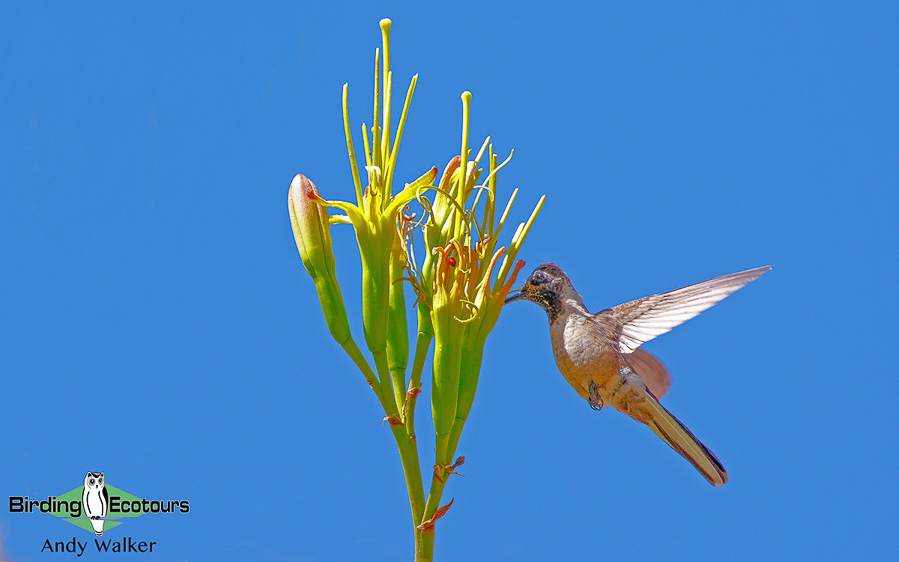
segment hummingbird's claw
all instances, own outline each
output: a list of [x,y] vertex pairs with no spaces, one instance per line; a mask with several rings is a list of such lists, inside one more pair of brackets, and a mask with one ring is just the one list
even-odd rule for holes
[[604,406],[604,402],[598,391],[596,383],[591,381],[588,388],[589,392],[588,402],[591,408],[599,412]]

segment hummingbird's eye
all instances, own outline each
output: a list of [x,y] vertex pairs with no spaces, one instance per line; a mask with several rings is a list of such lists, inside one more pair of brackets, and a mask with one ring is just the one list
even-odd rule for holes
[[542,273],[537,273],[533,275],[532,280],[535,285],[539,285],[544,283],[545,281],[546,283],[546,275]]

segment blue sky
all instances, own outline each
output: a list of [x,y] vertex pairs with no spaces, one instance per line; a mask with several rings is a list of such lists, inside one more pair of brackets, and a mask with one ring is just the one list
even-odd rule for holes
[[[412,558],[408,506],[395,447],[370,390],[328,333],[290,232],[286,188],[297,171],[312,177],[327,198],[352,198],[340,113],[341,86],[349,81],[353,128],[371,120],[372,63],[382,17],[393,18],[392,61],[398,92],[420,73],[396,174],[405,182],[458,153],[461,91],[473,92],[473,143],[490,134],[499,153],[516,152],[500,177],[500,189],[521,188],[513,219],[523,220],[542,193],[548,199],[521,255],[531,268],[546,260],[565,268],[591,311],[746,268],[773,263],[774,270],[694,320],[645,345],[670,369],[674,384],[664,403],[712,449],[729,470],[731,483],[715,490],[646,428],[613,411],[593,412],[565,383],[554,366],[544,312],[526,303],[507,308],[488,341],[477,399],[459,449],[467,461],[444,495],[456,502],[437,527],[438,560],[659,559],[671,560],[882,559],[896,556],[897,444],[896,274],[899,159],[899,10],[894,3],[753,3],[749,5],[519,2],[513,7],[464,2],[409,8],[390,3],[221,5],[217,3],[59,6],[5,3],[0,16],[0,320],[2,442],[1,495],[43,498],[79,487],[87,470],[104,471],[110,484],[141,497],[190,500],[190,514],[143,517],[107,534],[159,541],[154,560],[394,561]],[[43,540],[89,539],[91,535],[48,516],[1,511],[2,554],[10,560],[40,560]],[[357,337],[361,338],[358,253],[349,227],[333,228],[338,272]],[[428,418],[427,398],[419,404],[419,424]],[[420,437],[423,459],[433,445]]]

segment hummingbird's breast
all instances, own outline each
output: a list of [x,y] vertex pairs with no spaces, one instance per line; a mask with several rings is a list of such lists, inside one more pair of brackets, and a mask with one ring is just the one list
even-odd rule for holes
[[589,389],[591,382],[596,384],[601,390],[607,388],[617,380],[619,365],[618,353],[614,346],[614,341],[601,323],[595,322],[591,316],[575,311],[568,310],[562,313],[550,326],[552,345],[556,363],[560,371],[572,387],[586,400],[589,396]]

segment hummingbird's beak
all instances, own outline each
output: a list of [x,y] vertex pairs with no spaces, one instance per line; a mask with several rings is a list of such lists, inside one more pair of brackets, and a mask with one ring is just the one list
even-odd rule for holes
[[508,304],[515,301],[520,300],[524,296],[520,290],[516,291],[510,292],[504,301],[504,304]]

